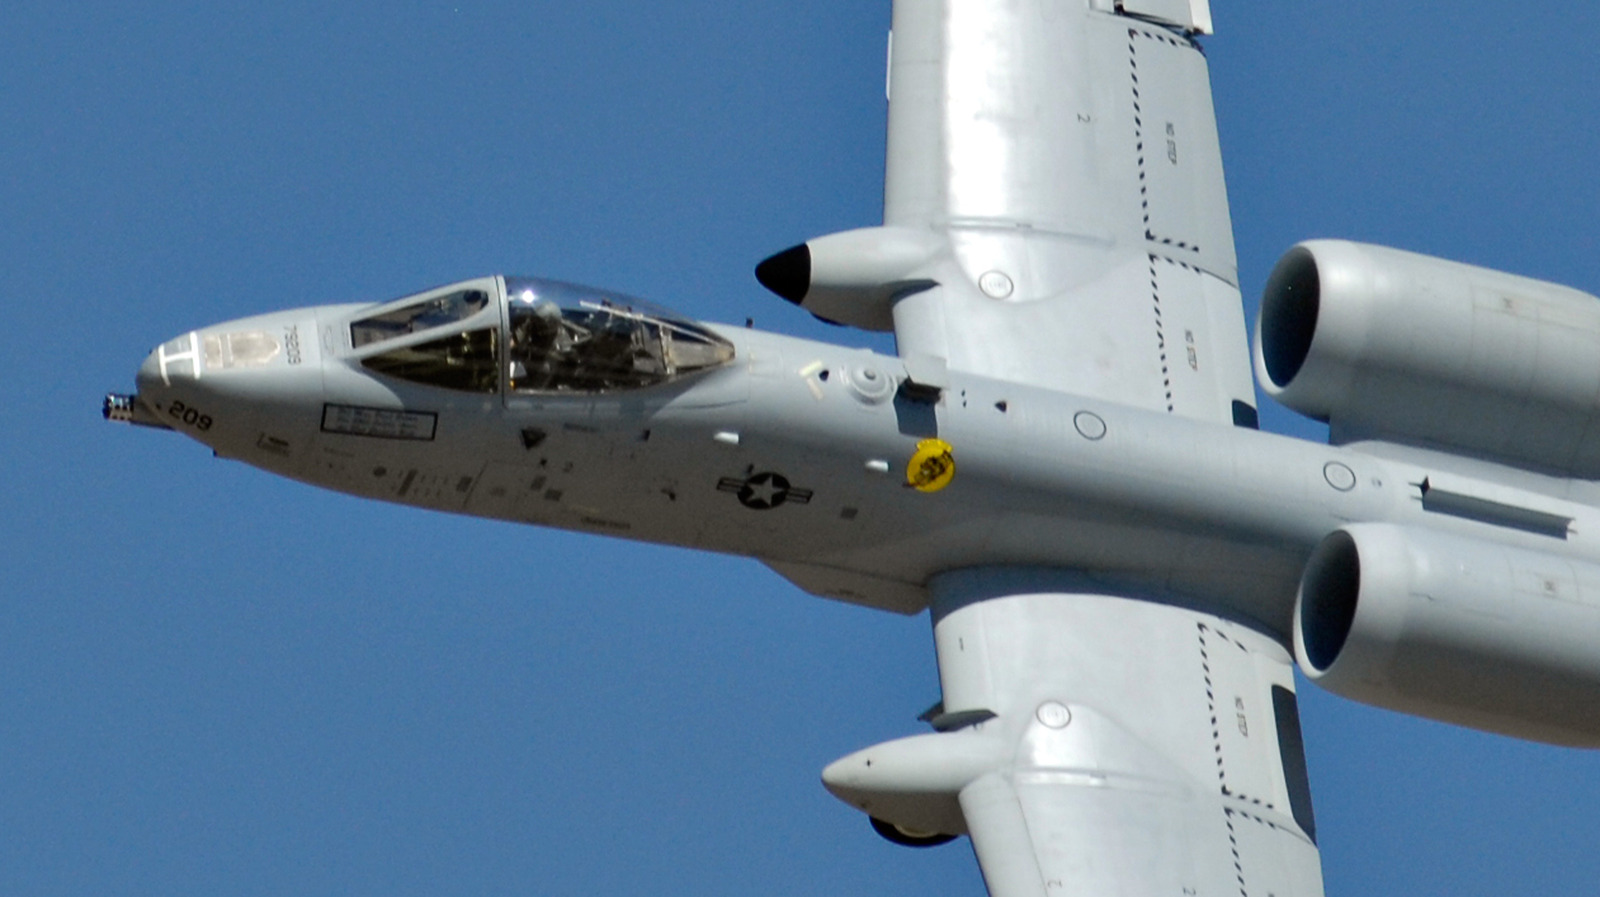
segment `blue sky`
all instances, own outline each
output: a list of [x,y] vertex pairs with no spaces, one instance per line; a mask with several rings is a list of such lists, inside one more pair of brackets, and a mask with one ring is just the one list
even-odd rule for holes
[[[151,345],[189,327],[287,306],[382,299],[479,273],[529,273],[610,286],[704,317],[824,339],[851,339],[763,292],[749,273],[756,260],[805,238],[881,220],[885,1],[600,3],[11,3],[0,9],[0,261],[9,297],[0,372],[12,398],[0,472],[0,892],[19,894],[707,894],[982,894],[965,845],[920,852],[890,847],[816,781],[825,763],[869,743],[918,731],[915,715],[938,697],[927,624],[809,598],[754,563],[378,505],[272,478],[168,434],[110,427],[98,420],[101,394],[127,388]],[[1581,4],[1219,3],[1210,57],[1245,294],[1251,305],[1275,257],[1300,238],[1334,236],[1384,243],[1600,290],[1594,35],[1600,11]],[[1600,869],[1591,839],[1600,800],[1600,757],[1498,739],[1359,707],[1305,686],[1302,700],[1328,893],[1591,894]],[[1266,408],[1266,427],[1321,438],[1287,411]]]

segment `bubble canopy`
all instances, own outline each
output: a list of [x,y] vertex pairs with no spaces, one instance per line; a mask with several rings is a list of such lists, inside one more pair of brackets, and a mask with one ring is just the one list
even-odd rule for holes
[[506,276],[464,282],[391,302],[358,316],[349,327],[351,346],[361,355],[360,364],[376,373],[447,389],[481,393],[598,394],[649,387],[727,363],[735,356],[731,343],[702,326],[655,305],[625,295],[552,280]]

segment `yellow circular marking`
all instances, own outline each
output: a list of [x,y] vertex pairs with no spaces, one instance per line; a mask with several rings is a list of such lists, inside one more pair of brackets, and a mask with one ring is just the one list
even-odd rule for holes
[[930,493],[940,491],[950,483],[956,473],[952,446],[940,439],[927,439],[918,443],[917,448],[910,460],[907,470],[907,484],[921,491]]

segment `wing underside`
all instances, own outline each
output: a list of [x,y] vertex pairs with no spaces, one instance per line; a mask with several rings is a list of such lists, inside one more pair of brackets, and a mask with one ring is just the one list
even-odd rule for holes
[[1187,31],[1210,27],[1203,1],[1133,3],[1142,18],[1121,13],[1109,3],[1057,0],[978,2],[899,0],[894,7],[884,225],[935,234],[946,250],[922,273],[934,286],[898,300],[892,313],[902,355],[941,358],[949,368],[1211,420],[1252,419],[1254,402],[1231,230],[1205,59]]
[[[1193,35],[1211,30],[1207,0],[895,0],[891,47],[884,229],[871,246],[922,261],[894,279],[892,323],[908,371],[961,371],[1209,421],[1254,426],[1254,395],[1207,64]],[[1063,895],[1321,897],[1322,884],[1289,654],[1279,640],[1172,599],[1102,589],[1080,573],[989,566],[939,574],[928,583],[943,694],[941,721],[956,728],[862,754],[834,769],[831,786],[877,816],[913,830],[969,834],[992,897]],[[921,804],[898,791],[845,784],[846,776],[888,776],[897,763],[922,771]]]
[[1059,895],[1240,895],[1244,897],[1321,897],[1320,869],[1289,657],[1272,639],[1198,611],[1123,597],[1028,589],[1028,583],[1049,584],[1032,574],[992,569],[949,574],[934,581],[935,631],[946,714],[995,715],[980,724],[1005,746],[1004,761],[963,787],[957,799],[992,897]]

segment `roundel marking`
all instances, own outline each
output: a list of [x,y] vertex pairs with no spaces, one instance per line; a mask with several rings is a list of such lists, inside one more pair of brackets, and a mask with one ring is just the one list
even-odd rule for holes
[[754,510],[770,510],[786,503],[805,504],[809,502],[813,494],[811,490],[794,487],[787,478],[777,472],[765,471],[742,478],[727,477],[719,481],[718,490],[733,493],[744,507]]

